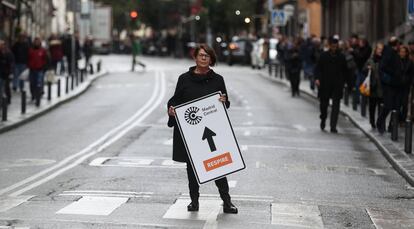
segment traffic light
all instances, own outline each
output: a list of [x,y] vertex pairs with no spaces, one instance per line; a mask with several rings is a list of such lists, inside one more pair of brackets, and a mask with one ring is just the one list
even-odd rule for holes
[[138,12],[134,10],[130,12],[130,17],[133,21],[134,20],[138,18]]

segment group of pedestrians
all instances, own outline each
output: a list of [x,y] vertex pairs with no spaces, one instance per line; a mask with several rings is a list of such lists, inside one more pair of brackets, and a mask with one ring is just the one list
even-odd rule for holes
[[[46,40],[42,40],[39,36],[32,39],[23,32],[18,35],[16,40],[10,47],[4,40],[0,40],[0,100],[5,99],[9,105],[11,102],[12,91],[23,91],[25,87],[25,81],[29,82],[30,93],[32,101],[36,101],[38,107],[40,99],[44,93],[43,90],[45,78],[45,73],[48,71],[55,75],[72,74],[73,66],[76,71],[78,67],[77,62],[81,57],[82,50],[86,61],[86,67],[88,67],[92,52],[93,45],[92,38],[87,37],[81,50],[80,42],[77,36],[74,43],[70,35],[57,36],[53,34]],[[72,52],[73,42],[75,45],[75,58],[72,57]],[[27,70],[29,74],[24,74]]]
[[[337,34],[328,38],[312,36],[305,40],[300,38],[290,39],[282,37],[277,46],[279,62],[284,66],[284,73],[291,83],[291,89],[292,97],[299,95],[300,74],[303,70],[305,80],[309,79],[311,90],[318,90],[318,95],[320,102],[320,130],[325,130],[329,100],[332,100],[332,105],[330,121],[330,129],[331,133],[338,133],[337,124],[340,107],[340,101],[345,90],[352,95],[354,103],[358,104],[366,99],[369,105],[369,120],[373,129],[377,129],[379,133],[383,133],[387,130],[390,131],[392,127],[392,122],[386,125],[387,118],[392,110],[396,110],[399,115],[399,125],[403,125],[406,119],[411,119],[412,89],[414,82],[414,40],[405,45],[396,37],[392,37],[385,43],[378,42],[372,48],[367,39],[361,38],[357,35],[352,35],[348,40],[341,40]],[[361,95],[360,88],[362,84],[369,85],[369,94]]]

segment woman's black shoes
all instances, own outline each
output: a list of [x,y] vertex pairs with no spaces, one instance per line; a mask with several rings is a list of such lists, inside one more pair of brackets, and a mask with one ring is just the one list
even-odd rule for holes
[[238,212],[237,206],[236,208],[231,202],[227,202],[229,203],[224,203],[223,206],[223,211],[224,213],[237,214]]
[[190,212],[198,211],[199,209],[199,204],[197,203],[192,202],[187,206],[187,210]]
[[[231,203],[224,203],[223,206],[223,212],[226,213],[232,214],[236,214],[238,213],[238,209],[230,202]],[[199,204],[197,203],[191,202],[187,207],[187,211],[192,212],[200,211],[199,210]]]

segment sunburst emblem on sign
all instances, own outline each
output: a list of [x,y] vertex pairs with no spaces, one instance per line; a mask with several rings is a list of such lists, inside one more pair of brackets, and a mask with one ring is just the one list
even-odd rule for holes
[[199,108],[195,107],[189,107],[185,112],[184,117],[188,124],[195,125],[199,123],[202,119],[202,117],[201,116],[197,116],[196,114],[199,110]]

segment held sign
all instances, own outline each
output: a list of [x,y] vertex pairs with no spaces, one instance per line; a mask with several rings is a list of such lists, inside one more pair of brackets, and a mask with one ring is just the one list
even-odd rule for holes
[[220,95],[220,91],[175,107],[176,116],[175,117],[189,157],[191,163],[197,179],[200,184],[215,180],[227,175],[241,170],[245,168],[245,164],[243,159],[236,139],[224,104],[219,101]]

